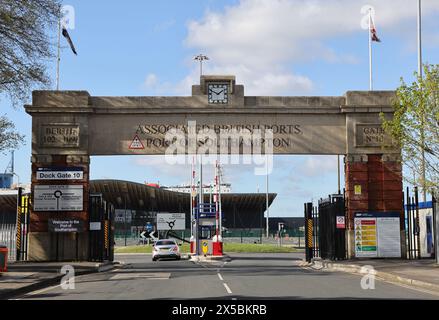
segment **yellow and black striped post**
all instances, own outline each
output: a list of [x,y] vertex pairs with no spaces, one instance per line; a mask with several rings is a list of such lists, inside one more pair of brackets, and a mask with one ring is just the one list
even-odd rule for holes
[[313,225],[312,210],[313,206],[312,203],[305,203],[304,213],[305,217],[305,242],[306,246],[305,250],[306,256],[306,261],[310,263],[313,257]]
[[105,248],[107,251],[108,253],[109,245],[109,221],[107,220],[105,220],[104,235],[104,240],[105,238],[104,242]]
[[22,226],[21,228],[22,204],[22,192],[23,192],[22,188],[18,188],[17,203],[17,208],[16,229],[16,260],[19,261],[21,260],[21,232]]

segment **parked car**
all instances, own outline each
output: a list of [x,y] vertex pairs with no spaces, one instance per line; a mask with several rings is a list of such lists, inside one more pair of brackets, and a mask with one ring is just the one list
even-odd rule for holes
[[181,259],[181,255],[179,246],[174,239],[163,239],[155,242],[152,252],[152,260],[155,261],[162,258],[173,258],[179,260]]

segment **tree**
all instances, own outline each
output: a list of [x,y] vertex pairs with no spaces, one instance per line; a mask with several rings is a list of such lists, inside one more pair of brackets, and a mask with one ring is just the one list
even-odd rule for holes
[[416,72],[415,75],[416,80],[410,84],[405,83],[401,77],[401,85],[397,90],[396,94],[397,98],[394,104],[394,117],[390,120],[383,119],[383,127],[401,147],[403,162],[410,171],[412,175],[408,175],[404,178],[413,185],[423,186],[424,191],[439,190],[439,65],[424,65],[424,77],[420,77]]
[[60,4],[58,0],[0,0],[0,93],[3,93],[10,97],[13,104],[17,104],[27,98],[30,92],[35,85],[42,86],[46,86],[50,83],[46,68],[46,64],[47,60],[53,57],[52,51],[53,43],[48,35],[48,30],[57,25],[60,12]]
[[19,143],[23,143],[25,138],[14,130],[15,128],[14,124],[8,120],[5,116],[0,116],[0,152],[4,152],[8,150],[15,149],[18,147]]

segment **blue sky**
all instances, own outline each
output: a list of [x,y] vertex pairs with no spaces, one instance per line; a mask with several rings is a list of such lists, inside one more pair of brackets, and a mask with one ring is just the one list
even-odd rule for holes
[[[191,58],[201,52],[211,57],[204,69],[206,74],[235,74],[239,84],[244,84],[248,95],[341,95],[348,90],[368,90],[368,32],[361,28],[361,9],[366,3],[375,7],[375,26],[383,43],[373,45],[374,63],[374,90],[392,90],[398,86],[400,77],[410,80],[417,67],[416,36],[416,1],[408,0],[361,1],[353,0],[323,1],[278,0],[204,1],[200,0],[172,1],[78,1],[64,1],[75,9],[75,28],[69,31],[78,52],[78,57],[72,54],[64,41],[61,64],[61,89],[86,90],[95,96],[189,95],[192,84],[198,83],[198,66]],[[301,216],[304,202],[323,197],[337,190],[336,156],[276,156],[273,171],[269,178],[270,190],[279,194],[270,212],[271,216]],[[184,183],[189,179],[189,171],[165,165],[160,157],[115,157],[92,157],[92,178],[113,178],[144,182],[158,182],[165,185]],[[0,99],[0,110],[15,122],[19,131],[27,136],[27,144],[16,151],[16,170],[22,183],[30,181],[30,146],[31,118],[21,109],[13,110],[6,98]],[[438,63],[439,51],[439,2],[435,0],[424,0],[424,37],[423,56],[425,62]],[[234,166],[225,168],[225,176],[235,192],[248,192],[265,191],[265,176],[254,176],[252,167]],[[1,155],[0,170],[5,170],[10,155]],[[48,62],[50,73],[55,81],[55,60]],[[211,169],[207,174],[208,179],[213,174]],[[52,35],[55,42],[56,30]]]

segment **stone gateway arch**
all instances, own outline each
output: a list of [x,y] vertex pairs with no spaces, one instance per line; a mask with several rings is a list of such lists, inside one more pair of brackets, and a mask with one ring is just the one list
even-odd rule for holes
[[[342,96],[327,97],[249,96],[244,95],[244,85],[236,84],[235,76],[201,76],[200,85],[192,85],[192,96],[152,97],[93,97],[86,91],[34,91],[32,105],[25,105],[26,112],[32,116],[32,189],[33,199],[30,218],[29,243],[29,260],[55,260],[53,233],[48,232],[52,219],[74,219],[83,223],[83,232],[77,234],[77,240],[70,233],[60,234],[58,258],[64,260],[75,259],[75,253],[71,248],[74,241],[78,244],[79,260],[88,259],[89,214],[88,210],[89,192],[90,155],[164,155],[171,142],[166,137],[172,130],[189,134],[191,126],[197,131],[208,129],[216,132],[242,129],[251,134],[259,130],[269,130],[272,134],[271,145],[273,154],[345,155],[345,185],[346,191],[348,256],[354,256],[353,214],[358,211],[399,212],[401,217],[401,243],[405,243],[403,202],[402,171],[399,148],[392,145],[382,129],[380,113],[389,118],[393,113],[392,102],[396,94],[392,91],[348,91]],[[186,144],[182,150],[189,155],[194,151]],[[243,152],[241,148],[234,151],[226,149],[228,153]]]

